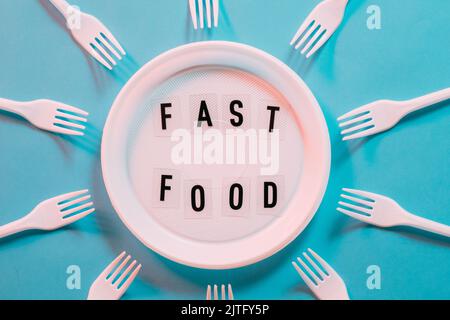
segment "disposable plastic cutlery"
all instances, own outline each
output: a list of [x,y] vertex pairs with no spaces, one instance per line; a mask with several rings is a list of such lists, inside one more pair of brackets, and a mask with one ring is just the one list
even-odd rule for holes
[[366,223],[381,227],[407,226],[417,228],[444,236],[450,237],[450,226],[445,225],[414,215],[405,210],[396,202],[388,197],[368,192],[345,188],[342,190],[348,194],[340,194],[344,201],[339,201],[338,211],[351,217]]
[[364,137],[385,131],[393,127],[405,116],[413,112],[436,104],[445,100],[450,99],[450,87],[415,99],[404,101],[381,100],[365,105],[347,113],[338,118],[340,128],[347,127],[340,133],[344,136],[343,141]]
[[89,114],[85,111],[69,105],[54,101],[43,99],[26,102],[20,102],[0,98],[0,110],[3,110],[17,114],[21,116],[40,129],[62,134],[80,136],[84,135],[83,131],[86,127],[76,122],[87,122],[86,118]]
[[[220,300],[234,300],[234,297],[231,284],[225,285],[223,284],[220,286],[221,288]],[[214,285],[212,290],[211,284],[207,286],[206,300],[219,300],[219,294],[218,285]]]
[[88,194],[88,190],[82,190],[58,196],[48,200],[44,201],[37,206],[26,216],[16,221],[0,227],[0,238],[1,238],[27,230],[54,230],[75,222],[95,211],[93,207],[93,202],[86,202],[92,197]]
[[297,259],[302,268],[294,261],[292,263],[294,267],[307,285],[318,299],[323,300],[349,300],[349,298],[346,286],[343,280],[331,266],[316,253],[312,249],[308,249],[309,255],[307,252],[303,252],[303,256],[314,270],[314,272],[303,259],[299,257]]
[[342,22],[346,6],[347,6],[348,0],[325,0],[315,7],[300,27],[291,41],[290,46],[294,45],[300,38],[300,41],[295,45],[295,49],[297,49],[305,43],[306,43],[301,52],[303,54],[307,53],[305,58],[308,58],[313,55],[316,51],[322,47],[326,41],[330,38],[341,23]]
[[[200,28],[204,30],[204,11],[203,2],[205,2],[206,10],[207,27],[212,29],[212,18],[214,21],[214,27],[218,27],[219,13],[219,0],[189,0],[189,6],[193,24],[195,29],[198,30],[197,12],[198,10],[198,19],[200,23]],[[212,10],[210,9],[212,5]],[[213,14],[213,18],[212,17]]]
[[93,16],[74,9],[66,0],[49,0],[65,18],[67,23],[67,26],[71,32],[73,37],[81,47],[103,65],[110,70],[117,64],[115,60],[112,56],[113,55],[119,60],[123,59],[121,55],[126,55],[126,53],[117,40],[103,23]]
[[88,300],[119,300],[131,284],[141,269],[141,264],[137,265],[137,261],[133,260],[123,272],[121,272],[131,259],[130,255],[126,256],[126,252],[124,251],[108,265],[91,286],[88,295]]

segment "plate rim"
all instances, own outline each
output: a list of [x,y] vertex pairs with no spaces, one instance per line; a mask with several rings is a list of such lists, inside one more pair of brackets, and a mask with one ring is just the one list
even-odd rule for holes
[[[152,250],[164,257],[173,261],[196,268],[213,269],[231,269],[250,265],[265,259],[280,251],[298,237],[309,224],[315,215],[324,197],[328,184],[331,167],[331,145],[329,131],[323,112],[319,104],[309,88],[299,75],[279,59],[266,52],[251,46],[239,43],[226,41],[206,41],[187,44],[169,50],[152,59],[143,66],[134,74],[120,91],[113,103],[106,120],[103,132],[101,148],[101,163],[103,180],[110,200],[116,213],[127,228],[139,241]],[[110,180],[108,164],[106,158],[107,150],[110,143],[109,137],[113,121],[123,98],[127,94],[134,82],[152,70],[152,66],[168,57],[178,53],[194,49],[203,50],[214,47],[243,51],[254,54],[278,65],[289,76],[298,82],[309,99],[309,103],[314,106],[313,110],[319,121],[322,141],[324,145],[323,153],[325,162],[322,167],[321,188],[312,206],[302,224],[300,225],[276,245],[268,247],[261,253],[246,259],[240,259],[239,261],[219,263],[208,263],[180,258],[173,254],[167,253],[162,249],[151,244],[149,240],[142,237],[139,231],[127,221],[127,214],[123,213],[117,201],[113,195],[112,186]],[[182,68],[179,71],[185,70],[189,68]]]

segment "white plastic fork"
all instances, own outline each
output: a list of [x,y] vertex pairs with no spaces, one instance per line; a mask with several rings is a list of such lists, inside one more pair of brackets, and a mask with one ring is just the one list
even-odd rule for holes
[[304,47],[301,52],[303,54],[307,53],[306,58],[311,56],[324,45],[327,40],[331,37],[341,23],[343,19],[348,0],[324,0],[318,5],[312,11],[300,27],[290,43],[291,46],[295,44],[300,38],[300,41],[295,45],[295,49],[297,49],[305,43],[309,38],[309,40]]
[[[117,64],[111,53],[120,61],[126,53],[119,43],[106,26],[95,17],[80,11],[75,7],[71,6],[66,0],[49,0],[58,10],[63,15],[67,22],[67,26],[71,32],[73,37],[82,48],[108,69],[111,70]],[[77,19],[80,19],[75,23],[73,21]]]
[[[223,284],[220,286],[221,288],[220,300],[234,300],[234,295],[233,293],[231,284],[225,285]],[[213,291],[211,285],[208,285],[207,287],[206,300],[219,300],[219,294],[218,285],[213,285]]]
[[380,100],[355,109],[345,114],[338,118],[340,128],[347,127],[341,132],[344,141],[364,137],[385,131],[393,127],[403,118],[407,115],[413,112],[436,104],[445,100],[450,99],[450,87],[415,99],[404,101]]
[[0,227],[0,238],[1,238],[27,230],[44,230],[48,231],[58,229],[75,222],[85,217],[96,210],[93,207],[93,202],[86,202],[92,197],[88,194],[88,190],[82,190],[58,196],[44,201],[37,206],[27,215],[20,219]]
[[124,251],[108,265],[93,283],[90,288],[87,300],[119,300],[134,280],[141,268],[141,264],[137,265],[137,261],[134,259],[122,273],[121,272],[131,259],[130,255],[126,256],[126,252]]
[[344,201],[339,201],[338,211],[360,221],[380,227],[409,226],[444,236],[450,237],[450,226],[435,222],[415,215],[410,213],[404,209],[396,202],[388,197],[364,191],[344,188],[343,191],[348,194],[340,194]]
[[[214,21],[214,27],[218,28],[219,14],[219,0],[189,0],[189,6],[192,20],[195,30],[199,29],[198,28],[197,13],[197,7],[198,9],[198,15],[199,15],[198,19],[200,23],[200,28],[204,30],[204,13],[203,2],[205,2],[206,10],[207,27],[212,29],[212,14]],[[211,1],[212,3],[212,13],[211,10]]]
[[85,126],[73,121],[87,122],[86,118],[89,114],[88,112],[72,106],[58,102],[45,99],[41,99],[27,102],[22,102],[5,99],[0,98],[0,110],[11,112],[21,116],[40,129],[57,133],[62,134],[80,136],[84,135]]
[[[309,255],[307,252],[303,252],[303,256],[314,270],[313,272],[311,269],[301,257],[296,258],[302,267],[302,269],[297,263],[293,261],[292,264],[301,277],[317,298],[321,300],[349,300],[349,297],[345,283],[336,271],[323,259],[310,248],[308,249]],[[315,261],[310,256],[311,254]]]

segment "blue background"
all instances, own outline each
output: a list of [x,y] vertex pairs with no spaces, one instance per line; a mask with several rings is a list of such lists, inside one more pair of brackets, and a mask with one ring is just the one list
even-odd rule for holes
[[[83,53],[68,34],[60,18],[47,0],[0,0],[0,96],[18,100],[49,98],[84,108],[91,113],[88,134],[83,138],[64,138],[35,129],[23,120],[5,113],[0,113],[0,223],[6,223],[22,216],[42,200],[62,193],[84,188],[91,189],[98,210],[95,214],[67,228],[50,233],[30,232],[0,240],[0,299],[84,299],[91,283],[105,266],[124,248],[141,261],[144,268],[123,299],[204,299],[206,283],[232,282],[237,299],[313,299],[307,288],[291,266],[290,261],[310,246],[333,265],[346,281],[351,297],[357,299],[450,299],[450,240],[405,228],[385,230],[365,225],[340,214],[335,210],[341,187],[357,188],[391,196],[408,210],[450,225],[450,165],[450,101],[410,116],[390,131],[364,140],[344,143],[339,139],[336,117],[360,105],[383,98],[408,99],[450,86],[450,27],[448,16],[450,0],[350,0],[342,26],[321,51],[309,62],[292,50],[288,43],[302,21],[319,0],[222,0],[220,27],[214,31],[193,32],[186,0],[73,0],[83,11],[93,14],[105,23],[130,54],[114,72],[109,72]],[[99,146],[103,125],[113,100],[129,77],[146,62],[167,50],[187,42],[214,39],[242,42],[267,51],[285,62],[301,75],[319,100],[327,119],[331,135],[333,158],[330,182],[323,204],[307,230],[285,250],[259,264],[233,271],[204,271],[181,266],[161,258],[139,243],[123,225],[111,207],[103,185],[100,168]],[[382,14],[382,29],[373,31],[366,27],[367,7],[372,4],[380,5]],[[79,264],[82,275],[82,290],[67,290],[66,267]],[[380,265],[382,273],[382,290],[368,290],[366,286],[368,265]]]

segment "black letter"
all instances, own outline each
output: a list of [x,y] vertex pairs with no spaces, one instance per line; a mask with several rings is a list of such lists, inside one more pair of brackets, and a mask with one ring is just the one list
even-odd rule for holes
[[232,119],[230,119],[230,122],[233,126],[238,127],[242,125],[243,123],[243,117],[241,113],[235,110],[235,106],[237,106],[239,108],[243,108],[243,104],[241,101],[237,100],[233,100],[230,104],[230,112],[237,117],[238,117],[238,120]]
[[172,105],[171,103],[164,103],[160,105],[161,109],[161,115],[162,129],[165,130],[167,129],[167,126],[166,119],[171,118],[173,117],[169,114],[166,114],[165,112],[165,108],[169,108],[173,106]]
[[[191,193],[191,201],[192,207],[194,211],[199,212],[203,210],[205,206],[205,198],[204,189],[203,187],[199,185],[196,185],[192,188]],[[201,191],[200,192],[200,206],[197,207],[196,204],[196,199],[195,195],[197,190]]]
[[[273,182],[264,182],[264,208],[272,208],[276,206],[277,202],[277,187],[275,183]],[[268,187],[271,187],[273,191],[273,194],[272,203],[269,203],[268,191]]]
[[198,127],[201,127],[201,123],[199,122],[206,121],[207,121],[209,127],[213,126],[212,121],[210,117],[207,105],[205,101],[203,99],[201,102],[199,114],[198,119]]
[[[229,199],[230,207],[234,210],[238,210],[242,207],[243,201],[243,189],[242,185],[236,183],[231,186],[230,191]],[[239,192],[238,197],[238,204],[236,205],[234,205],[234,192],[236,188],[237,188]]]
[[161,182],[160,197],[160,201],[165,201],[165,190],[171,190],[171,187],[165,185],[167,179],[168,180],[173,178],[173,176],[171,175],[162,175],[161,178]]
[[275,113],[275,112],[280,110],[280,107],[272,106],[267,106],[267,110],[270,110],[271,112],[270,119],[269,132],[272,132],[274,127]]

